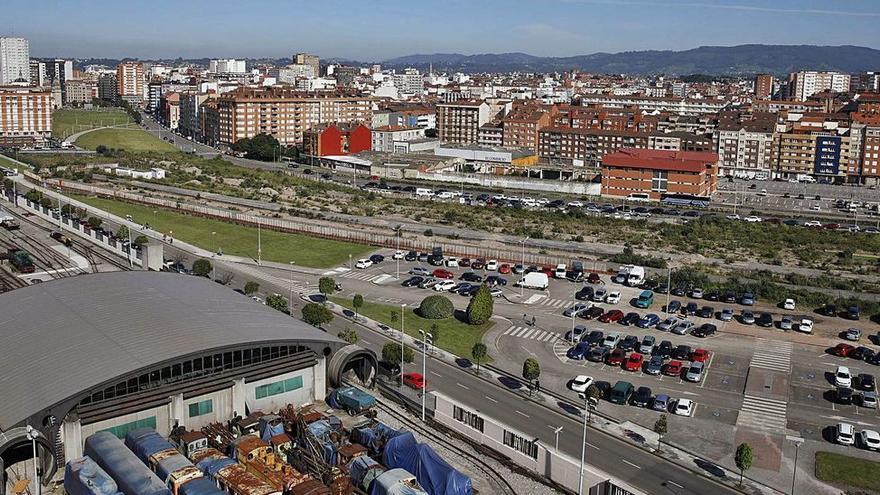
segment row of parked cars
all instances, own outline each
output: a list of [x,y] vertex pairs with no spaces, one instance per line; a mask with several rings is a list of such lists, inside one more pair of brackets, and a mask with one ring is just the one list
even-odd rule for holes
[[573,391],[583,394],[590,385],[595,385],[600,390],[600,397],[614,403],[623,405],[628,404],[638,407],[648,408],[660,412],[669,412],[673,414],[684,416],[692,416],[696,405],[692,400],[684,398],[673,399],[667,394],[654,394],[651,388],[647,386],[641,386],[637,388],[631,383],[625,380],[617,381],[612,387],[609,382],[595,381],[592,377],[585,375],[578,375],[569,382],[569,388]]
[[880,366],[880,353],[876,352],[871,348],[864,346],[856,346],[845,343],[840,343],[829,350],[831,354],[841,357],[846,357],[865,362],[876,366]]

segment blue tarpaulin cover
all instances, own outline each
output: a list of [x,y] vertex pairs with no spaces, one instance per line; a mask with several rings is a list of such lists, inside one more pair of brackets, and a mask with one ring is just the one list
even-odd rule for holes
[[402,468],[414,474],[419,482],[427,491],[431,495],[469,495],[473,492],[470,479],[450,466],[428,445],[417,443],[412,433],[407,432],[393,438],[387,442],[383,456],[384,464],[390,468]]
[[274,425],[267,422],[268,423],[263,424],[261,418],[261,425],[260,430],[261,434],[260,438],[265,442],[269,443],[269,440],[273,437],[280,434],[284,433],[284,424],[280,422]]
[[85,456],[68,462],[65,468],[64,483],[65,492],[69,495],[117,495],[119,492],[116,482],[88,456]]
[[353,482],[358,485],[360,485],[364,477],[370,468],[380,465],[377,462],[368,456],[360,456],[355,458],[349,463],[348,470]]
[[386,441],[401,434],[402,432],[394,429],[382,423],[376,423],[374,426],[355,429],[351,440],[367,447],[371,454],[380,454]]
[[145,464],[114,435],[106,431],[101,431],[90,436],[85,440],[84,453],[90,457],[100,466],[116,481],[119,488],[125,495],[170,495],[168,488],[149,470]]
[[225,495],[226,492],[222,491],[216,487],[215,482],[208,478],[199,478],[186,482],[181,488],[178,495]]
[[212,459],[207,462],[201,461],[197,467],[203,471],[208,476],[214,478],[221,469],[232,464],[236,464],[237,462],[227,457],[223,457],[218,459]]
[[127,432],[125,440],[125,444],[143,463],[148,463],[150,456],[161,451],[171,449],[176,449],[173,445],[164,438],[153,429],[149,428],[143,428]]
[[155,471],[160,480],[162,480],[167,483],[168,477],[173,473],[179,470],[194,465],[186,457],[179,453],[174,455],[164,458],[158,462]]
[[370,495],[424,495],[428,493],[414,480],[414,476],[404,469],[398,468],[388,470],[376,478],[372,484],[370,491]]

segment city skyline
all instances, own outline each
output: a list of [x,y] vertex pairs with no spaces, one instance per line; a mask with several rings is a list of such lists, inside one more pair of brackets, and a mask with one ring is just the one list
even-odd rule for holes
[[[446,1],[443,9],[416,8],[400,0],[387,0],[363,5],[337,0],[316,5],[304,3],[284,4],[269,0],[248,3],[247,22],[241,22],[243,3],[234,2],[218,6],[201,1],[178,4],[165,0],[151,3],[149,11],[132,5],[108,10],[104,1],[76,0],[52,5],[11,5],[3,8],[11,15],[0,26],[2,35],[30,38],[32,56],[157,59],[221,57],[282,58],[298,51],[317,53],[323,58],[340,58],[368,62],[421,53],[498,53],[521,52],[539,56],[565,56],[650,49],[679,51],[704,46],[730,46],[748,43],[794,45],[805,44],[879,47],[875,26],[880,17],[880,5],[861,1],[836,2],[833,9],[819,1],[778,1],[770,8],[756,1],[649,2],[634,0],[610,0],[484,1],[475,6],[458,0]],[[228,36],[222,26],[231,26],[237,36]]]

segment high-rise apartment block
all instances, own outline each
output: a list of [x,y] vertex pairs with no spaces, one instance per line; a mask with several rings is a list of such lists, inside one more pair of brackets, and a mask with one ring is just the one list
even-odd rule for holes
[[403,73],[395,73],[392,77],[393,82],[399,93],[417,95],[421,95],[424,88],[424,84],[422,76],[417,69],[405,69]]
[[142,102],[144,98],[144,74],[143,63],[130,61],[121,63],[117,67],[117,90],[118,96],[121,100],[134,104],[138,104]]
[[51,136],[52,122],[53,100],[51,91],[40,89],[14,86],[12,87],[0,87],[0,146],[14,147],[28,145],[43,141]]
[[29,50],[29,43],[27,39],[10,37],[0,37],[0,85],[9,84],[21,80],[30,82],[31,76]]
[[282,145],[300,145],[303,141],[303,132],[322,124],[333,123],[370,123],[372,118],[373,99],[355,93],[339,92],[303,92],[281,87],[270,88],[241,88],[234,91],[221,94],[217,100],[217,109],[219,125],[218,139],[221,144],[231,144],[243,138],[250,138],[262,133],[274,135]]
[[104,73],[99,76],[98,83],[98,98],[108,102],[116,102],[118,98],[118,88],[117,75],[113,73]]
[[799,71],[789,75],[789,92],[792,99],[804,101],[814,94],[823,91],[829,90],[837,92],[847,92],[850,88],[850,75],[837,72]]
[[719,114],[718,126],[715,132],[715,141],[719,158],[719,174],[723,176],[734,176],[742,178],[758,179],[769,179],[771,175],[772,151],[775,129],[777,121],[777,114],[768,112],[754,112],[748,113],[736,111],[726,111]]
[[461,144],[478,144],[480,127],[488,122],[490,118],[489,105],[484,101],[460,100],[455,102],[438,104],[436,108],[438,136],[441,142]]
[[71,79],[66,81],[65,104],[74,105],[78,105],[88,103],[92,101],[92,90],[93,84],[88,81]]
[[314,77],[318,77],[320,74],[320,60],[318,56],[304,53],[298,53],[291,58],[295,64],[304,65],[310,65],[313,69]]
[[772,75],[768,74],[759,74],[755,76],[754,88],[755,99],[767,99],[771,97],[773,93],[773,88],[774,80]]
[[246,65],[245,60],[226,59],[209,60],[209,72],[216,74],[238,74],[246,72]]

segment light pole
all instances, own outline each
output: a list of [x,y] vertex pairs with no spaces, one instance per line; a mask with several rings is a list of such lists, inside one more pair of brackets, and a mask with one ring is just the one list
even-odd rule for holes
[[39,477],[38,462],[37,438],[40,436],[40,432],[36,429],[29,425],[26,425],[26,437],[31,440],[33,452],[34,472],[34,486],[35,484],[34,494],[40,495],[41,491],[41,482]]
[[521,293],[521,297],[524,297],[524,284],[523,282],[525,278],[525,243],[529,240],[528,236],[521,241],[522,247],[522,274],[521,272],[522,279],[520,285]]
[[401,353],[400,362],[400,378],[401,386],[403,383],[404,353],[404,333],[404,314],[406,306],[406,303],[401,303],[401,310],[400,314],[401,318],[400,343],[400,349]]
[[558,454],[559,448],[558,450],[559,433],[563,430],[563,426],[559,426],[558,428],[554,429],[555,437],[555,449]]
[[797,470],[797,461],[798,457],[799,447],[804,440],[802,437],[797,437],[787,436],[786,438],[794,443],[795,447],[795,453],[792,480],[790,494],[794,495],[795,491],[795,486]]
[[421,416],[422,421],[425,422],[426,396],[427,383],[426,372],[427,350],[427,345],[433,343],[433,339],[431,335],[419,328],[419,332],[422,336],[423,365],[422,374],[423,380],[422,393]]
[[216,233],[217,232],[213,231],[211,232],[212,238],[212,247],[214,247],[214,252],[211,257],[214,257],[218,251],[218,249],[216,241]]
[[257,251],[258,255],[258,265],[261,265],[261,252],[262,254],[261,245],[261,225],[260,218],[258,215],[257,219],[258,231],[258,247]]
[[671,289],[671,268],[667,268],[667,277],[666,306],[666,310],[665,310],[667,318],[669,317],[669,308]]
[[398,281],[400,278],[400,238],[402,226],[398,225],[396,229],[397,237],[397,252],[395,253],[396,257],[396,270],[397,272],[396,277]]
[[293,282],[293,265],[296,263],[293,261],[289,261],[289,265],[291,266],[290,271],[290,275],[289,298],[289,312],[292,316],[293,311],[292,310],[292,304]]
[[582,449],[580,461],[579,480],[577,494],[582,495],[583,491],[583,474],[585,461],[585,457],[587,438],[587,423],[589,404],[589,396],[585,393],[579,394],[584,400],[584,414],[582,438]]
[[352,254],[349,254],[349,270],[351,271],[353,269],[352,264]]

